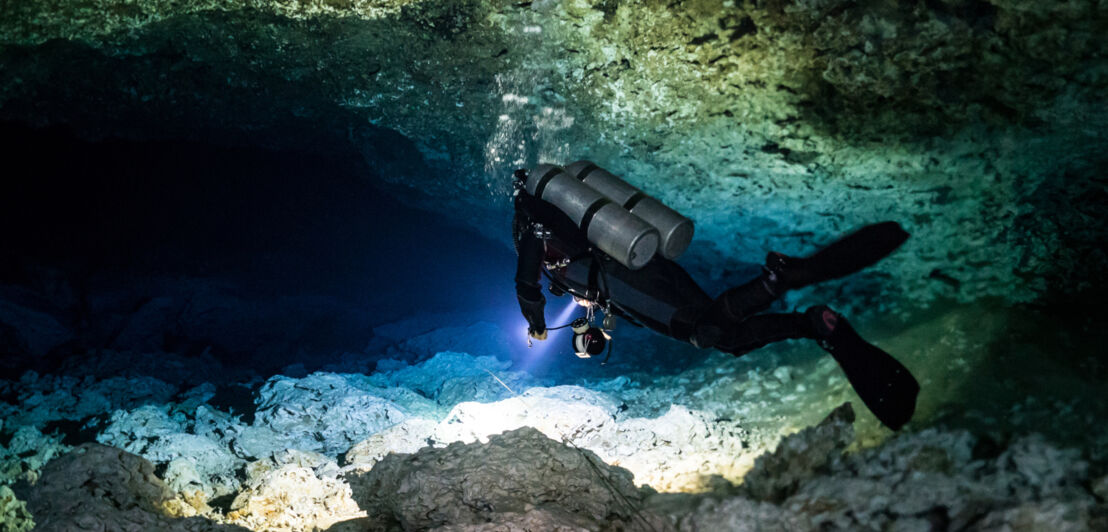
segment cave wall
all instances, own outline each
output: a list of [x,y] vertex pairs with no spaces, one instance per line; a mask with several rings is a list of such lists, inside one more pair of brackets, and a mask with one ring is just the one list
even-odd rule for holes
[[894,218],[914,235],[902,250],[857,280],[895,304],[999,297],[1011,302],[1094,293],[1105,277],[1105,167],[1108,142],[1108,39],[1108,2],[1093,0],[1062,2],[1000,0],[684,2],[587,0],[526,2],[333,0],[197,2],[108,0],[8,2],[0,12],[0,119],[43,125],[65,125],[88,137],[195,138],[338,154],[352,143],[380,179],[408,191],[408,200],[447,214],[503,240],[509,207],[507,175],[515,166],[590,157],[692,217],[698,225],[697,239],[684,260],[703,280],[729,283],[745,263],[758,262],[768,249],[800,254],[864,223]]

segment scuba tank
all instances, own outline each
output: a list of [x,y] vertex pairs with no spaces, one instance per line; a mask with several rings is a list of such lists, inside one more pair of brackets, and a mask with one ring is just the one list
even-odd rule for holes
[[580,228],[585,232],[588,241],[623,265],[633,270],[641,268],[651,260],[658,249],[660,238],[658,230],[638,216],[632,213],[583,182],[566,173],[561,167],[542,163],[528,173],[524,186],[529,194],[552,204],[563,212]]
[[678,257],[686,250],[692,239],[694,232],[694,226],[692,221],[606,170],[587,160],[581,160],[566,166],[565,171],[657,229],[660,235],[660,253],[666,258],[672,260]]

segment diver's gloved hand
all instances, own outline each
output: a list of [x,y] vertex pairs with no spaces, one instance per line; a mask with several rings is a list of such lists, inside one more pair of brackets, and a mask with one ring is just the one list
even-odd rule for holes
[[540,330],[533,328],[528,328],[528,335],[532,338],[536,340],[546,340],[548,336],[548,331],[544,328]]

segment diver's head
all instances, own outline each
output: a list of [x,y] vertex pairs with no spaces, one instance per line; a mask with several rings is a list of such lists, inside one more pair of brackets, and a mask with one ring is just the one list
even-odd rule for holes
[[513,195],[517,195],[520,191],[525,189],[526,181],[529,174],[527,169],[520,168],[514,171],[512,176],[513,182],[512,181],[513,189]]

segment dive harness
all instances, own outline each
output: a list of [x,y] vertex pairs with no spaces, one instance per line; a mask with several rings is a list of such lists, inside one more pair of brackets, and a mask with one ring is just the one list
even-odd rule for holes
[[[606,365],[611,356],[613,343],[611,333],[615,327],[615,316],[612,303],[607,293],[608,281],[607,273],[603,266],[603,256],[593,247],[586,252],[576,257],[566,257],[553,262],[545,262],[542,272],[550,282],[549,291],[558,297],[570,293],[577,304],[586,308],[586,316],[577,318],[565,325],[550,328],[546,330],[556,330],[569,327],[573,330],[571,344],[577,358],[587,359],[598,355],[608,349],[601,365]],[[582,296],[554,279],[550,272],[566,267],[575,260],[591,256],[593,260],[589,273],[589,287]],[[535,224],[536,236],[544,236],[549,239],[549,232],[543,228],[541,224]],[[604,315],[599,327],[594,325],[597,309],[601,309]],[[599,286],[604,286],[603,294]],[[596,301],[604,301],[603,305]]]

